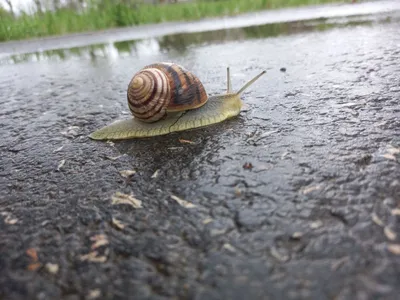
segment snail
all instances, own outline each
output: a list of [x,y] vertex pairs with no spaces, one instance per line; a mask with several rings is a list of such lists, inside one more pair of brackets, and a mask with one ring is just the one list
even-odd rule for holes
[[128,106],[132,114],[130,119],[117,121],[97,130],[88,136],[93,140],[113,140],[139,138],[163,135],[174,132],[192,129],[215,124],[238,115],[243,105],[239,95],[267,71],[263,71],[248,82],[237,92],[232,92],[229,67],[227,69],[227,94],[208,96],[202,83],[194,74],[178,64],[162,62],[164,63],[156,63],[146,66],[134,75],[128,86],[127,95]]

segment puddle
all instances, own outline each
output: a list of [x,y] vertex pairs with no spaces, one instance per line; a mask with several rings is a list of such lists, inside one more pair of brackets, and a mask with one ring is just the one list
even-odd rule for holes
[[15,64],[26,62],[37,62],[46,61],[53,62],[62,61],[70,59],[86,59],[94,61],[98,59],[114,59],[119,57],[156,55],[161,53],[174,52],[178,54],[182,54],[193,47],[215,44],[220,44],[232,41],[240,41],[254,39],[258,39],[317,31],[321,31],[339,28],[355,26],[371,26],[377,24],[400,22],[400,11],[396,11],[391,13],[385,13],[370,15],[359,15],[347,17],[323,18],[301,21],[285,22],[238,28],[234,28],[188,33],[182,33],[166,35],[159,37],[94,44],[88,46],[32,52],[28,53],[0,56],[0,65]]

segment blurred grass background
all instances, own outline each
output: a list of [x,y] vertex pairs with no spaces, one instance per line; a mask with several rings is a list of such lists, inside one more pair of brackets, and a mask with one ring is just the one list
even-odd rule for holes
[[12,0],[8,0],[6,4],[0,7],[0,41],[16,40],[30,38],[98,30],[134,25],[164,22],[168,21],[195,20],[208,17],[225,16],[260,10],[320,4],[334,2],[345,2],[338,0],[195,0],[191,1],[131,0],[70,0],[62,3],[58,0],[47,1],[43,3],[39,0],[33,0],[31,10],[15,13],[12,4]]

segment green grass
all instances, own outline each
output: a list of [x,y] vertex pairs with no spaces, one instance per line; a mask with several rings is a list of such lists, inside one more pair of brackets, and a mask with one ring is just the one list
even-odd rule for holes
[[33,15],[23,14],[15,18],[0,9],[0,41],[16,40],[30,38],[106,29],[127,26],[152,23],[158,23],[168,21],[195,20],[207,17],[213,17],[225,15],[233,15],[241,13],[267,9],[271,9],[284,7],[326,3],[335,2],[344,2],[345,0],[243,0],[195,1],[188,3],[182,3],[166,5],[147,5],[143,4],[137,6],[118,3],[111,1],[103,1],[103,7],[99,8],[92,6],[80,13],[67,9],[61,9],[54,12],[48,12]]

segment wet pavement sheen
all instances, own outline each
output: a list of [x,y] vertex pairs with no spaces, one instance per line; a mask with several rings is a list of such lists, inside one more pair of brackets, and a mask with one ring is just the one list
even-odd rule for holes
[[[400,133],[400,54],[399,15],[395,12],[377,19],[372,17],[348,26],[329,26],[294,23],[283,25],[284,31],[265,26],[197,34],[166,36],[168,47],[163,47],[160,38],[82,49],[74,51],[31,54],[20,60],[2,60],[0,67],[0,191],[0,270],[0,296],[7,299],[338,299],[396,299],[399,293],[400,263]],[[210,95],[224,92],[226,87],[225,68],[230,65],[234,90],[263,69],[268,72],[242,96],[247,108],[236,118],[210,127],[153,138],[109,143],[92,141],[86,135],[119,118],[127,118],[126,89],[131,76],[143,66],[157,61],[174,61],[193,71],[201,80]],[[112,196],[117,192],[130,194],[143,202],[139,209],[126,204],[112,205]],[[128,180],[119,175],[121,170],[137,170]],[[180,205],[172,195],[186,200],[195,206]]]

